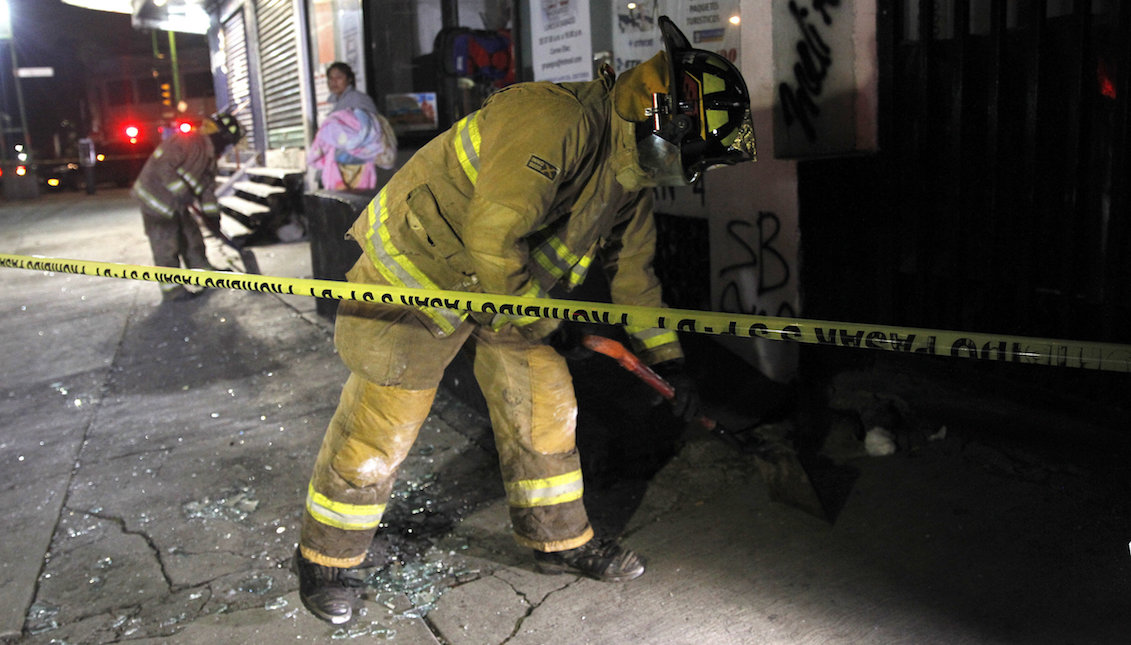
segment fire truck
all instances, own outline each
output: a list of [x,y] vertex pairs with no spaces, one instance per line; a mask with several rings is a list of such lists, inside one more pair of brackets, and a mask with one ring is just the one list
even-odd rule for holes
[[94,176],[97,183],[123,187],[131,185],[158,144],[178,130],[188,131],[198,127],[205,116],[215,111],[213,79],[204,47],[199,55],[186,56],[175,73],[168,60],[150,55],[123,56],[101,63],[86,80],[86,97],[82,105],[84,128],[76,126],[55,134],[52,158],[47,158],[41,153],[37,168],[42,184],[47,190],[77,188],[83,184],[79,145],[79,139],[88,139],[93,145],[95,155]]
[[199,126],[203,117],[216,109],[211,72],[206,68],[202,70],[184,71],[179,81],[180,97],[174,97],[174,83],[171,78],[150,71],[140,74],[99,75],[88,80],[88,103],[90,107],[91,125],[89,137],[93,142],[97,160],[96,173],[99,182],[111,182],[119,186],[131,184],[150,155],[159,143],[177,131],[189,131]]

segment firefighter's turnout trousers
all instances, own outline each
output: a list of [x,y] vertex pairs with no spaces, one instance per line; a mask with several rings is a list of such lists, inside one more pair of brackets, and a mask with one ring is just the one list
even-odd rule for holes
[[195,220],[184,210],[176,212],[170,217],[156,214],[143,207],[142,212],[144,229],[150,244],[156,266],[180,268],[183,262],[186,268],[210,268],[206,253],[206,246],[201,232]]
[[[205,242],[198,225],[188,212],[182,209],[173,213],[171,217],[157,214],[143,206],[142,213],[144,230],[148,238],[156,266],[180,268],[183,260],[184,267],[207,269],[212,268],[207,258]],[[161,283],[162,290],[181,288],[176,283]]]
[[[447,337],[436,337],[407,306],[341,301],[336,322],[335,341],[341,357],[351,372],[323,441],[308,488],[300,544],[304,556],[317,564],[346,568],[362,562],[388,502],[398,467],[407,455],[429,411],[445,368],[468,339],[475,343],[474,373],[489,407],[515,538],[522,545],[545,551],[569,550],[588,542],[593,535],[582,501],[582,475],[574,436],[577,408],[570,374],[564,359],[548,346],[531,342],[509,327],[497,332],[468,321]],[[385,283],[363,256],[351,272],[350,281]]]

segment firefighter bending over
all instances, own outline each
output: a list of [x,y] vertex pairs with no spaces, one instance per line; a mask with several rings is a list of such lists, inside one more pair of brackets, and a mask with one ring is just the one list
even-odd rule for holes
[[[219,206],[213,191],[216,175],[216,160],[229,146],[237,143],[244,135],[238,121],[229,113],[219,112],[205,119],[200,128],[187,133],[179,131],[157,147],[145,164],[130,193],[140,201],[144,227],[157,266],[181,268],[182,260],[186,268],[214,269],[207,259],[204,241],[198,226],[188,210],[197,202],[202,215],[213,220],[217,229],[220,215]],[[179,284],[161,283],[164,300],[178,300],[190,297],[195,294]]]
[[[614,80],[610,71],[597,81],[571,83],[525,82],[504,89],[421,149],[390,180],[348,231],[364,251],[347,278],[360,283],[544,297],[553,286],[576,287],[595,262],[606,270],[614,303],[661,307],[661,286],[651,266],[654,254],[653,186],[690,184],[708,167],[753,159],[754,145],[746,86],[738,70],[721,56],[693,48],[669,19],[660,18],[666,50]],[[572,327],[553,320],[343,300],[337,312],[335,343],[350,374],[317,456],[307,492],[300,542],[293,562],[305,606],[320,618],[339,625],[351,619],[355,597],[346,569],[361,564],[388,503],[395,475],[429,412],[444,370],[465,342],[474,342],[474,373],[488,404],[515,541],[533,551],[535,567],[544,573],[573,573],[607,581],[626,581],[644,573],[643,559],[614,541],[595,537],[582,502],[582,474],[575,442],[576,400],[564,353],[578,340]],[[671,330],[630,328],[629,335],[640,358],[664,371],[677,386],[677,412],[690,419],[698,408],[692,382],[679,376],[683,350]]]

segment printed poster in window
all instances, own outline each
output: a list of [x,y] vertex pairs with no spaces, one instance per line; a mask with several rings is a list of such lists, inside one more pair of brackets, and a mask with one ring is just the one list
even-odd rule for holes
[[588,0],[530,0],[530,11],[533,72],[535,80],[557,82],[586,81],[594,78]]
[[639,2],[616,2],[612,3],[614,68],[618,74],[649,59],[664,47],[657,24],[658,16],[667,15],[688,39],[692,47],[718,53],[737,64],[741,40],[739,0],[705,0],[699,1],[646,0]]
[[692,47],[718,53],[736,65],[739,57],[741,37],[739,0],[708,0],[710,1],[670,2],[673,7],[669,15],[689,40]]
[[657,25],[657,17],[664,14],[661,10],[663,3],[656,0],[645,0],[640,2],[612,2],[613,20],[613,36],[614,70],[618,74],[641,63],[650,58],[664,47]]

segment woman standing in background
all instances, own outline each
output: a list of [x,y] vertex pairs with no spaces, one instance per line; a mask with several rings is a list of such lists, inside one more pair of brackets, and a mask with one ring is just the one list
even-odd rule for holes
[[349,65],[339,61],[331,64],[327,69],[327,83],[331,93],[329,100],[334,106],[318,130],[307,153],[308,170],[312,172],[312,185],[319,180],[322,187],[330,190],[373,189],[376,185],[376,166],[388,169],[394,166],[397,143],[391,125],[378,111],[371,97],[355,88],[355,74]]

